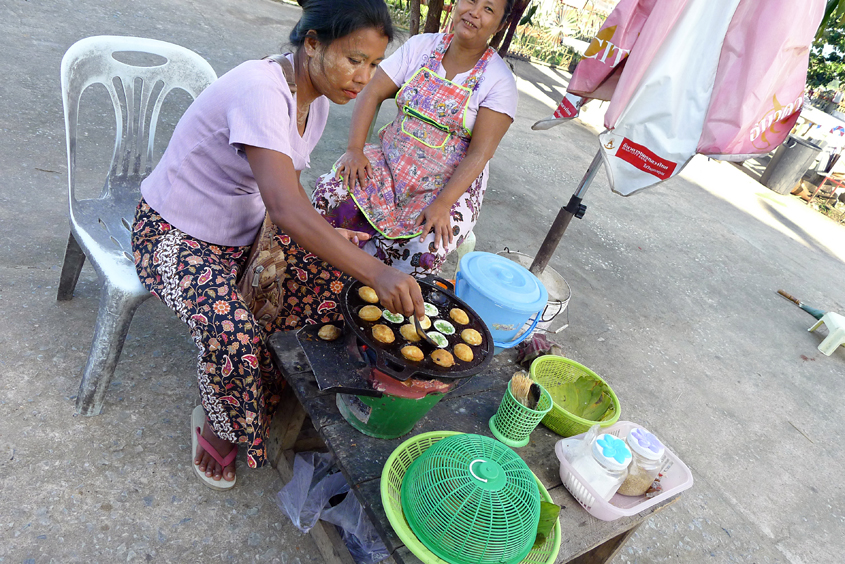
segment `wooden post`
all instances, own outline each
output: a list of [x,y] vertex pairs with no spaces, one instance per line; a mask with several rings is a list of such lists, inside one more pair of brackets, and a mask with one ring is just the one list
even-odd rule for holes
[[421,11],[420,4],[420,0],[411,0],[410,9],[410,21],[409,25],[410,29],[410,35],[413,36],[419,33],[420,25]]
[[538,276],[543,272],[551,257],[554,253],[573,216],[582,217],[585,209],[580,202],[602,163],[601,149],[596,154],[568,204],[560,209],[556,218],[546,236],[530,268],[530,272]]
[[501,58],[504,58],[507,54],[509,47],[518,25],[530,1],[531,0],[516,0],[509,20],[509,26],[507,26],[507,31],[502,44],[498,51]]
[[428,13],[423,32],[426,33],[437,33],[440,29],[440,20],[441,18],[444,0],[428,0]]

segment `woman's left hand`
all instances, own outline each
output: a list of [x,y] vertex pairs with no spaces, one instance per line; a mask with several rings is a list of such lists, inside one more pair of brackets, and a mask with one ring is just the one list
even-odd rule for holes
[[357,246],[360,242],[365,241],[370,239],[370,235],[364,232],[349,230],[341,228],[334,229],[345,238]]
[[450,214],[451,206],[440,203],[435,199],[431,204],[423,210],[417,218],[415,223],[415,227],[424,226],[420,238],[422,242],[430,232],[434,232],[434,244],[436,249],[439,249],[441,242],[445,245],[453,241],[453,237]]

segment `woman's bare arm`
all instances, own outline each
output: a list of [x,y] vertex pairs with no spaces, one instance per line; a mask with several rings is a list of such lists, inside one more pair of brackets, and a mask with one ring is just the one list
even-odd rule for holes
[[346,273],[374,288],[381,299],[382,305],[393,312],[420,316],[424,315],[423,301],[419,286],[412,277],[386,265],[374,257],[364,252],[335,230],[311,205],[308,199],[304,198],[293,163],[287,155],[268,149],[246,146],[246,154],[271,220],[301,246]]
[[337,163],[337,173],[344,179],[344,183],[347,187],[350,181],[358,181],[364,186],[367,182],[367,178],[372,175],[371,165],[364,155],[363,150],[369,128],[383,101],[394,96],[400,90],[382,69],[378,67],[373,78],[361,92],[355,103],[348,141],[347,150]]

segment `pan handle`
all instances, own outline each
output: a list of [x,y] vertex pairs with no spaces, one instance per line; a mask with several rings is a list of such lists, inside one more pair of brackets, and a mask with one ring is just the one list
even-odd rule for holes
[[[402,366],[400,370],[396,370],[388,365],[385,352],[380,349],[376,349],[376,368],[389,376],[401,381],[406,381],[417,371],[410,366]],[[398,363],[390,363],[395,365]]]
[[451,281],[435,275],[429,275],[423,280],[437,286],[436,282],[444,286],[446,290],[454,293],[455,287]]

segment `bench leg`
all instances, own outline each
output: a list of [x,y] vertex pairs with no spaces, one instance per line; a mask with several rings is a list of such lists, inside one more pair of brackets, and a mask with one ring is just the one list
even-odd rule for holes
[[76,412],[88,416],[97,415],[101,412],[106,392],[120,356],[131,321],[137,308],[150,294],[127,294],[105,281],[101,291],[98,315],[91,348],[80,385],[76,403]]
[[74,290],[86,258],[84,253],[75,238],[72,232],[69,235],[57,292],[57,301],[66,301],[72,299]]
[[636,531],[642,523],[640,523],[631,529],[607,541],[586,553],[579,556],[569,562],[569,564],[601,564],[610,562],[621,550],[626,542]]

